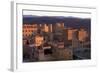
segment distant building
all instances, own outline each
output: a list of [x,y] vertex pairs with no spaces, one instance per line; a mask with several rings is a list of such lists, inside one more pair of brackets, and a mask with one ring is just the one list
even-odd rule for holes
[[79,46],[79,41],[78,32],[80,31],[76,30],[74,32],[73,30],[72,37],[72,47],[74,48],[78,48]]
[[44,37],[40,35],[36,35],[35,38],[35,45],[37,46],[41,46],[43,44],[44,38]]
[[82,29],[80,29],[79,32],[79,41],[85,41],[86,37],[88,37],[88,34],[86,30]]
[[37,24],[23,24],[23,37],[27,37],[32,35],[32,33],[37,31]]
[[[79,42],[80,41],[84,41],[87,36],[88,38],[88,34],[87,31],[82,28],[78,29],[74,29],[69,28],[68,31],[68,40],[72,40],[73,34],[74,31],[75,33],[75,30],[77,30],[77,34]],[[67,31],[66,30],[66,32],[67,32]]]
[[66,28],[65,27],[63,32],[65,33],[63,33],[64,41],[64,45],[67,46],[69,42],[68,41],[68,29]]

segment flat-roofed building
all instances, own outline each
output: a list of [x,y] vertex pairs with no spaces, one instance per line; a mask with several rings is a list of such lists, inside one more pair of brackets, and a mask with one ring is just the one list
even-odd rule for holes
[[23,32],[23,37],[27,37],[32,35],[32,33],[37,31],[37,24],[23,24],[23,30],[22,28]]
[[85,41],[86,37],[88,37],[88,34],[86,30],[82,29],[80,29],[79,32],[79,41]]

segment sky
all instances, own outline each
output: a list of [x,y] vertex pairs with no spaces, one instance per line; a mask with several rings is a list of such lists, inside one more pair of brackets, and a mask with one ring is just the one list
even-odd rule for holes
[[52,11],[54,12],[50,11],[36,11],[28,10],[24,10],[23,13],[23,15],[31,15],[44,16],[60,16],[71,17],[84,18],[91,18],[91,13],[85,12],[73,12],[69,11],[63,12],[64,11],[60,12],[56,12]]

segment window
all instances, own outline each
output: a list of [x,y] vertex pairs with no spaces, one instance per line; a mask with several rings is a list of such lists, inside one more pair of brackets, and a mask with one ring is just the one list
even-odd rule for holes
[[52,49],[44,49],[44,54],[47,55],[52,54]]
[[27,32],[27,30],[24,31]]

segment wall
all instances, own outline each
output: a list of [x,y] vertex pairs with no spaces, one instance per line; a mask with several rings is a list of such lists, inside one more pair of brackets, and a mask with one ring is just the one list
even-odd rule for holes
[[[97,67],[87,67],[71,68],[60,69],[52,70],[48,69],[50,70],[47,70],[43,71],[37,70],[32,71],[35,73],[99,73],[100,69],[99,71],[100,67],[100,57],[99,57],[100,55],[99,50],[100,52],[99,45],[100,37],[99,39],[100,35],[100,32],[99,34],[100,28],[99,30],[100,26],[99,24],[100,22],[99,20],[100,16],[100,6],[99,2],[100,4],[99,0],[28,0],[26,1],[31,1],[35,3],[42,4],[47,4],[62,5],[71,5],[86,6],[93,6],[97,7],[97,11],[98,13],[97,17],[98,21],[97,30],[96,35],[95,33],[96,37],[95,40],[97,41],[96,46],[97,44],[98,52],[98,63]],[[1,48],[0,53],[0,73],[10,73],[11,71],[9,70],[10,66],[10,49],[11,51],[10,46],[11,40],[10,36],[11,34],[10,27],[11,29],[10,22],[11,15],[10,12],[10,0],[0,0],[0,50]],[[26,0],[22,0],[24,1]],[[32,73],[31,71],[30,73]]]

